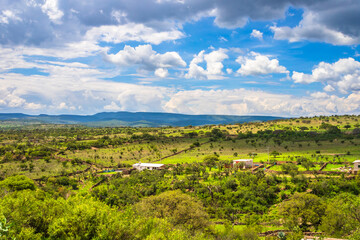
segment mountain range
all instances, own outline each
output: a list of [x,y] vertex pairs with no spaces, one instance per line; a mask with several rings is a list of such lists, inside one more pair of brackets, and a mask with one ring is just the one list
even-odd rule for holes
[[250,122],[256,122],[280,119],[282,117],[266,116],[247,116],[225,115],[194,115],[171,113],[139,112],[130,112],[122,111],[120,112],[104,112],[91,115],[48,115],[44,114],[36,115],[30,115],[19,113],[0,113],[0,121],[9,121],[26,122],[27,124],[36,123],[59,124],[74,124],[97,127],[113,127],[120,126],[143,127],[177,126],[186,126],[191,125],[195,126],[217,124],[226,124]]

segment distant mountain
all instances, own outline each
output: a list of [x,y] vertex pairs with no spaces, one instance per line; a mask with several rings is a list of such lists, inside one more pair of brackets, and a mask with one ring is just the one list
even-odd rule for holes
[[124,112],[105,112],[92,115],[48,115],[44,114],[38,115],[28,115],[20,113],[0,113],[0,121],[16,121],[39,122],[53,124],[77,124],[89,126],[100,127],[130,126],[137,127],[148,127],[171,126],[186,126],[191,125],[196,126],[200,125],[221,124],[242,123],[247,122],[266,121],[280,119],[282,117],[264,116],[246,116],[224,115],[193,115],[169,113],[133,112]]

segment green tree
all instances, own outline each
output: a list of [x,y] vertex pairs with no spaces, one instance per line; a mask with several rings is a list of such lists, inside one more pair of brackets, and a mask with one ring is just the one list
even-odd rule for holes
[[360,197],[352,194],[347,193],[343,193],[330,200],[326,210],[325,215],[322,220],[321,229],[325,232],[334,237],[342,237],[347,235],[358,228],[360,224]]
[[299,158],[297,162],[302,166],[303,166],[308,172],[310,168],[314,167],[314,166],[313,162],[309,159],[304,157],[300,158]]
[[326,206],[320,198],[313,194],[307,193],[295,193],[288,201],[284,201],[280,206],[279,211],[280,215],[284,218],[285,224],[289,229],[293,229],[299,227],[304,230],[308,230],[313,226],[316,230],[321,223],[321,219],[324,215]]
[[90,198],[86,198],[79,196],[77,196],[69,199],[63,205],[64,209],[60,216],[53,220],[49,227],[48,233],[51,239],[122,239],[131,237],[132,233],[130,233],[131,229],[130,223],[126,223],[123,219],[128,218],[131,222],[134,215],[129,212],[121,213],[103,203]]
[[286,164],[282,164],[281,167],[282,171],[286,174],[291,174],[289,175],[294,176],[298,174],[298,166],[293,163],[284,163]]
[[193,231],[198,230],[204,230],[210,225],[209,218],[207,214],[204,210],[202,204],[200,203],[194,198],[178,190],[176,191],[168,191],[156,196],[152,196],[144,199],[135,206],[138,213],[146,217],[150,217],[151,216],[159,218],[166,219],[175,226],[182,226]]
[[214,155],[207,155],[209,156],[205,156],[203,159],[203,163],[204,162],[206,166],[210,168],[210,172],[211,170],[211,168],[216,166],[216,162],[220,161],[219,160],[218,156]]
[[274,157],[272,158],[275,158],[280,155],[280,153],[274,150],[275,151],[273,151],[269,154]]

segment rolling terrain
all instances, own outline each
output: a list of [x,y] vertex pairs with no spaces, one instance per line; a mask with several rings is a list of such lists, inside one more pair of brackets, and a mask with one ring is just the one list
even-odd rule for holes
[[47,115],[43,114],[39,115],[29,115],[18,113],[0,113],[0,121],[11,121],[15,123],[22,122],[28,124],[34,123],[59,124],[75,124],[94,127],[117,127],[121,126],[140,127],[150,127],[173,126],[186,126],[191,125],[195,126],[216,124],[214,125],[222,124],[226,124],[250,122],[268,121],[270,120],[281,119],[281,117],[265,116],[246,116],[224,115],[192,115],[169,113],[134,112],[104,112],[91,115]]

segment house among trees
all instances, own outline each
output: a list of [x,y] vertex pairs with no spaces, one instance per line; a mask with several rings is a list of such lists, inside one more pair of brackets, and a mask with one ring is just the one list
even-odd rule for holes
[[234,165],[239,164],[245,168],[252,168],[253,166],[253,159],[236,159],[238,160],[233,160],[233,165],[236,166]]
[[161,169],[166,165],[162,164],[147,163],[143,163],[139,162],[141,163],[137,163],[133,165],[133,169],[134,168],[140,171],[147,169],[148,170],[156,170]]
[[360,166],[360,160],[356,160],[352,163],[354,163],[354,166],[353,173],[356,174],[359,172]]

